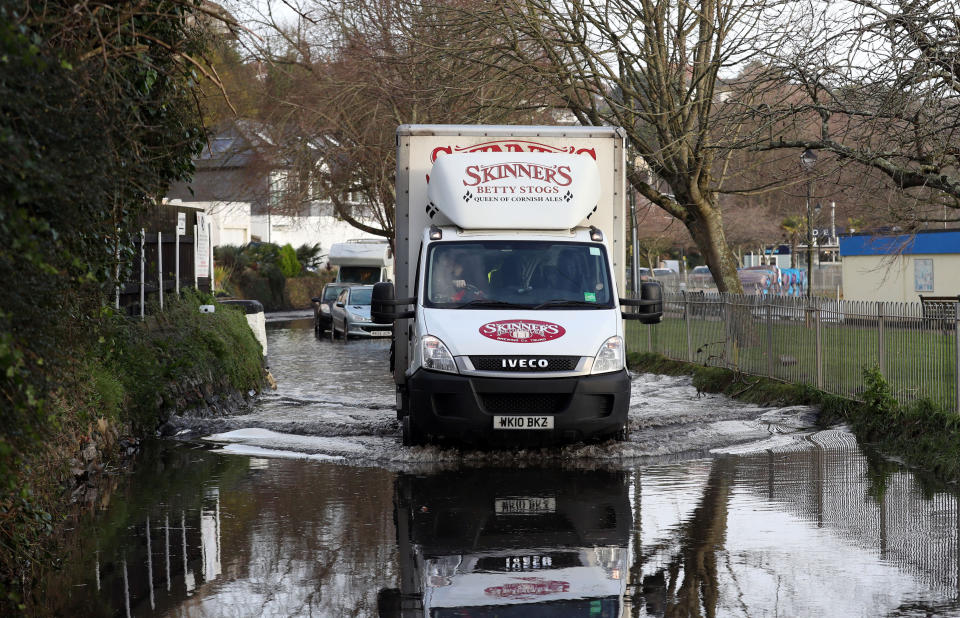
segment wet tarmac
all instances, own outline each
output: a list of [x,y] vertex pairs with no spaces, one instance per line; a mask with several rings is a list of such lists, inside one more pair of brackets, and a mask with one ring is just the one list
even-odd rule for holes
[[151,442],[100,509],[78,521],[65,546],[64,570],[49,577],[42,593],[45,611],[55,615],[230,616],[524,616],[960,616],[960,513],[957,496],[862,448],[843,427],[818,432],[808,407],[762,408],[696,392],[687,379],[642,375],[634,376],[630,441],[540,449],[482,452],[436,447],[401,447],[384,340],[337,342],[314,338],[310,321],[273,318],[268,327],[271,366],[280,386],[248,411],[225,419],[181,419],[177,439]]

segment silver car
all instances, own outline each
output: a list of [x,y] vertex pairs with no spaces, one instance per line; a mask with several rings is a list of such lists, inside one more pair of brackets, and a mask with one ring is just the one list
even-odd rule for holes
[[365,337],[390,336],[392,332],[392,324],[377,324],[372,322],[370,317],[371,301],[373,286],[366,285],[362,286],[350,286],[342,289],[331,307],[331,337],[336,338],[340,336],[348,337],[353,336]]

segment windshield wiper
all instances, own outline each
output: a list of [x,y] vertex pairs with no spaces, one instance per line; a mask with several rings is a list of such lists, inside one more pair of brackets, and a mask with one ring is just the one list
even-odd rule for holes
[[595,302],[576,300],[555,299],[544,302],[533,307],[534,310],[549,307],[587,307],[597,309],[605,309],[610,307],[599,305]]
[[520,304],[504,301],[485,299],[475,299],[456,306],[455,309],[488,307],[495,307],[518,308],[528,309],[532,306],[529,304]]

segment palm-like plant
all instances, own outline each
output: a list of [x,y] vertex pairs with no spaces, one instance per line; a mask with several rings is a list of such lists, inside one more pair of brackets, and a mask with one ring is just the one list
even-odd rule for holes
[[780,227],[784,232],[790,246],[791,262],[791,267],[795,268],[800,267],[797,258],[796,247],[800,237],[806,230],[806,224],[803,217],[799,216],[788,216],[781,222]]

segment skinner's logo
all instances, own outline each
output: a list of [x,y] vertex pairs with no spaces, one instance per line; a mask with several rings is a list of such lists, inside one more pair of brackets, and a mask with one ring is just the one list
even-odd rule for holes
[[507,179],[527,179],[536,180],[559,186],[568,186],[572,181],[570,166],[549,166],[533,163],[515,163],[499,163],[485,166],[477,165],[466,166],[463,184],[469,187],[473,187],[490,182]]
[[504,320],[485,324],[478,329],[483,336],[499,341],[522,343],[538,343],[556,339],[564,335],[566,331],[562,326],[553,323],[535,320]]

